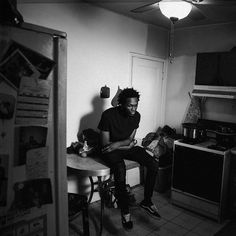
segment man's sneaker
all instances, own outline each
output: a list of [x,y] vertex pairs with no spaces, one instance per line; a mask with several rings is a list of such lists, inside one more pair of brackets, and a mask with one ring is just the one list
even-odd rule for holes
[[130,213],[126,214],[122,214],[121,216],[123,228],[128,231],[132,229],[133,227],[133,222],[131,221],[131,217]]
[[161,218],[160,214],[159,214],[157,209],[155,205],[151,203],[152,204],[146,204],[143,202],[141,202],[140,205],[140,207],[144,209],[149,215],[156,219],[161,219]]

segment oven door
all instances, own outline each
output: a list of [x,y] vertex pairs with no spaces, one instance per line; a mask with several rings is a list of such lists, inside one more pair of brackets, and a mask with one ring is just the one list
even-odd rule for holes
[[196,145],[192,145],[175,142],[174,149],[173,167],[171,193],[171,200],[173,204],[180,206],[217,220],[220,221],[226,217],[228,209],[227,208],[228,188],[230,161],[230,151],[219,151],[213,150],[203,147],[197,147]]
[[224,171],[225,167],[225,152],[217,152],[211,151],[207,148],[201,149],[197,148],[193,148],[180,145],[175,145],[174,152],[173,166],[172,181],[172,188],[176,189],[207,200],[215,202],[220,202],[223,180]]

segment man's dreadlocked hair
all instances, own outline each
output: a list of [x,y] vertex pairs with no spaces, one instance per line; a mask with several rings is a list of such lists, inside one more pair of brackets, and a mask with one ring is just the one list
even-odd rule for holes
[[127,89],[123,89],[120,93],[118,97],[118,105],[124,105],[126,102],[127,98],[137,98],[139,102],[140,95],[139,92],[138,93],[135,89],[131,88],[125,88]]

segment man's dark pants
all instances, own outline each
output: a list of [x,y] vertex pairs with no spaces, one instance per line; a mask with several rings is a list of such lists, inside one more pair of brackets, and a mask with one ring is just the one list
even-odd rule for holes
[[118,199],[118,204],[120,208],[122,213],[125,214],[129,213],[129,209],[128,198],[126,188],[126,168],[124,160],[125,159],[131,160],[137,162],[142,166],[145,166],[147,169],[144,188],[144,200],[146,204],[150,204],[152,196],[158,170],[158,164],[142,147],[136,146],[128,150],[116,150],[112,152],[104,154],[102,156],[103,161],[110,167],[112,172],[114,175],[115,187],[116,191],[116,195]]

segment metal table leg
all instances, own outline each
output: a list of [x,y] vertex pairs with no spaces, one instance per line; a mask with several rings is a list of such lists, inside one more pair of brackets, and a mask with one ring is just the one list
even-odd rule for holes
[[100,236],[102,235],[103,225],[103,221],[104,205],[104,187],[102,181],[101,176],[98,176],[98,189],[101,201],[100,217],[100,229],[99,234]]
[[91,185],[91,189],[90,194],[88,200],[88,205],[91,201],[94,193],[94,182],[92,177],[90,175],[89,178]]
[[103,219],[105,204],[104,199],[104,195],[107,190],[106,185],[109,180],[103,181],[101,176],[98,176],[98,182],[94,183],[93,178],[91,177],[89,177],[91,185],[91,190],[90,195],[88,201],[88,205],[91,202],[93,195],[96,190],[95,191],[94,185],[96,184],[98,185],[98,189],[97,189],[99,193],[100,199],[100,227],[99,234],[100,236],[102,235],[103,227]]

